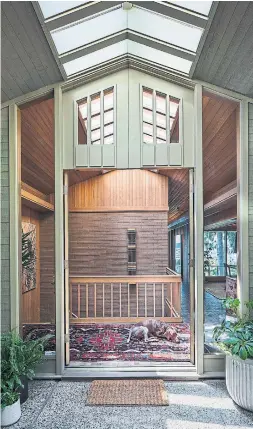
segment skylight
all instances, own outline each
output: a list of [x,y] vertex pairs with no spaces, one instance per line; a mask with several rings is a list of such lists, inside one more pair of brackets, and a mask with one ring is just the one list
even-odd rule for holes
[[54,16],[71,9],[79,6],[86,3],[90,3],[89,2],[88,0],[86,1],[40,1],[39,3],[45,19],[50,18],[48,17]]
[[199,13],[203,15],[208,16],[212,3],[212,1],[178,1],[172,0],[169,2],[163,2],[166,3],[170,3],[183,8]]

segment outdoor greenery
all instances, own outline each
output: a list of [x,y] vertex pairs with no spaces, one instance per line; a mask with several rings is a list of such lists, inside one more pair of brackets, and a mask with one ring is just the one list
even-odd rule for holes
[[[217,344],[219,348],[228,353],[232,355],[237,356],[243,360],[249,359],[253,359],[253,321],[250,315],[242,317],[243,318],[239,317],[238,312],[240,301],[239,299],[229,298],[225,300],[223,304],[226,309],[232,310],[234,316],[234,320],[228,320],[225,318],[222,322],[220,326],[215,327],[213,334],[213,339]],[[253,300],[246,303],[250,314],[253,308]]]
[[221,275],[226,275],[224,266],[224,262],[235,267],[231,267],[231,275],[237,275],[236,268],[236,256],[237,252],[236,245],[236,231],[204,231],[204,271],[206,275],[214,276]]
[[14,331],[1,335],[1,408],[11,405],[17,401],[19,397],[19,390],[22,386],[21,377],[26,377],[30,379],[35,375],[35,368],[42,360],[45,346],[51,336],[46,336],[40,339],[32,340],[28,337],[24,340],[15,332]]

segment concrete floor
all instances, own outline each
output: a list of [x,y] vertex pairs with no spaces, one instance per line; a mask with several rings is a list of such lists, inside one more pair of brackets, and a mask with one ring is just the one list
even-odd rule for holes
[[90,383],[81,381],[63,381],[59,382],[51,381],[32,381],[29,387],[29,399],[22,407],[22,416],[19,422],[8,428],[15,429],[157,429],[248,429],[253,428],[253,414],[245,411],[236,406],[230,398],[226,390],[224,381],[184,382],[166,382],[166,387],[169,393],[170,405],[158,407],[138,406],[134,407],[112,406],[101,407],[86,405],[86,399]]

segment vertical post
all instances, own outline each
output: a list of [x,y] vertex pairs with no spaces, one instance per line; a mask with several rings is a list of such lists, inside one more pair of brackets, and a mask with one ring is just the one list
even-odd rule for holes
[[20,323],[21,287],[21,258],[21,212],[21,113],[16,104],[11,104],[9,107],[9,166],[10,206],[10,278],[10,306],[11,318],[10,322],[11,328],[19,332]]
[[111,283],[111,317],[113,317],[113,283]]
[[97,297],[96,288],[96,282],[94,285],[94,317],[96,318],[97,313],[96,306],[96,295]]
[[204,229],[203,206],[203,156],[202,133],[202,87],[200,84],[196,84],[194,92],[194,120],[195,154],[195,174],[197,179],[194,185],[194,221],[195,229],[194,233],[195,263],[195,303],[196,313],[195,317],[196,325],[196,334],[195,338],[196,354],[196,368],[199,375],[203,374],[204,368],[204,298],[204,266],[203,262],[204,258],[204,252],[203,233]]
[[138,283],[136,283],[136,317],[138,317],[139,313],[139,303],[138,298],[139,300],[138,294],[139,296],[138,291]]
[[240,112],[237,111],[237,119],[236,123],[237,129],[237,244],[238,253],[237,256],[237,265],[238,269],[237,278],[237,295],[240,300],[240,311],[241,315],[245,314],[248,311],[244,303],[249,300],[249,239],[248,210],[249,202],[248,198],[249,178],[248,165],[249,161],[248,132],[249,110],[248,102],[244,101],[240,101]]
[[145,283],[145,317],[147,317],[147,283]]
[[70,305],[69,292],[70,294],[69,285],[69,246],[68,223],[68,187],[69,185],[68,174],[66,171],[64,174],[64,262],[65,274],[64,278],[65,288],[65,331],[65,345],[66,365],[68,365],[70,361],[69,340],[69,325]]
[[155,319],[156,309],[156,303],[155,288],[155,283],[153,283],[153,298],[154,312],[154,317]]
[[55,145],[55,284],[56,306],[56,374],[59,375],[63,373],[65,361],[64,344],[64,266],[64,227],[63,204],[63,153],[62,130],[62,122],[63,118],[62,109],[62,93],[60,85],[57,85],[54,90],[54,125],[55,133],[54,137]]
[[[194,267],[194,259],[195,261],[194,252],[194,173],[191,168],[189,171],[189,227],[188,225],[189,231],[189,247],[190,259],[189,270],[190,292],[190,355],[191,363],[194,364],[195,362],[195,302]],[[180,317],[181,315],[181,306],[180,308]],[[180,305],[181,303],[181,295],[180,297]]]
[[80,311],[80,301],[81,297],[80,290],[80,284],[78,284],[78,291],[77,289],[78,295],[78,318],[80,319],[81,316]]
[[128,317],[130,317],[130,287],[128,282]]
[[162,283],[162,317],[164,317],[164,283]]
[[89,316],[89,299],[88,286],[88,282],[86,285],[86,318],[90,317]]
[[120,318],[122,313],[121,307],[121,303],[122,295],[121,297],[122,289],[122,285],[120,282],[120,298],[119,296],[120,304]]

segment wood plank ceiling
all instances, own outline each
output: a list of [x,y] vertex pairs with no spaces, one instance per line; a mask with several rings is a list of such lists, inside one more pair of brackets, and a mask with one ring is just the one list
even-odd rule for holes
[[30,106],[21,110],[21,180],[30,186],[45,194],[50,194],[54,192],[54,99],[50,99]]

